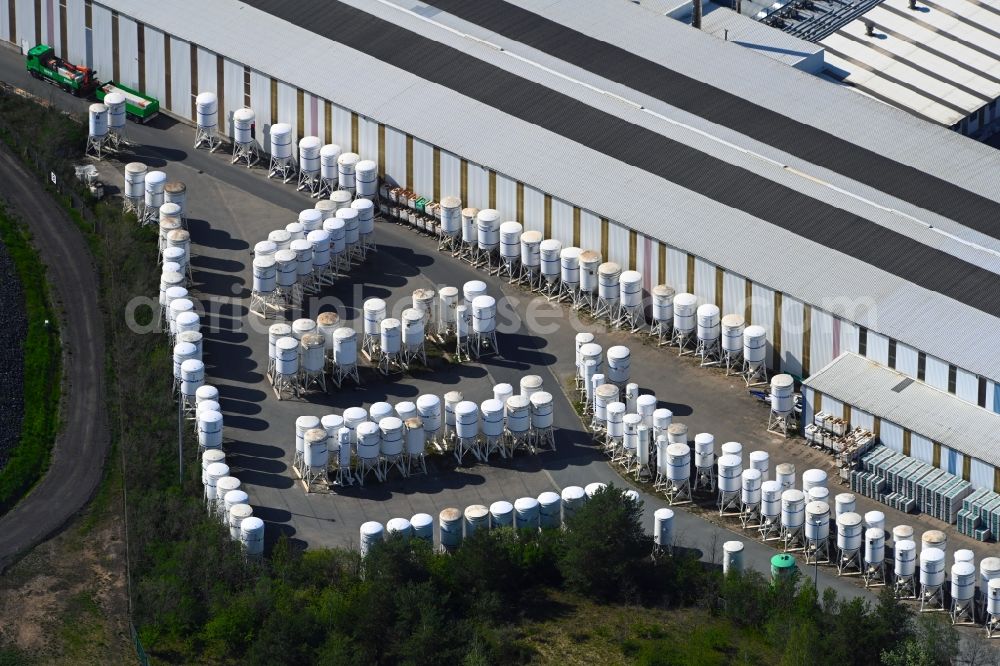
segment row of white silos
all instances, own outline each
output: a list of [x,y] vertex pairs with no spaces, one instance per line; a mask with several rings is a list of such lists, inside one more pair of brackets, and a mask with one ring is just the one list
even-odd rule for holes
[[[187,289],[190,276],[191,238],[184,226],[186,215],[186,187],[171,188],[177,195],[173,201],[154,201],[150,206],[158,204],[158,255],[162,267],[159,294],[162,322],[172,349],[172,379],[179,412],[193,423],[201,459],[203,494],[208,512],[227,525],[232,539],[239,541],[248,557],[259,557],[263,551],[264,525],[260,518],[254,517],[247,493],[242,489],[240,480],[231,474],[223,448],[224,421],[217,388],[206,382],[206,370],[203,358],[203,336],[196,301]],[[126,167],[126,179],[142,171],[133,164]]]
[[362,485],[370,475],[383,482],[396,469],[403,478],[425,472],[427,451],[451,452],[461,465],[470,457],[486,463],[495,455],[507,459],[520,450],[531,453],[554,446],[552,395],[543,390],[541,378],[533,374],[522,378],[517,394],[510,384],[503,383],[493,386],[492,397],[479,403],[469,400],[459,391],[450,391],[442,397],[432,394],[422,394],[414,401],[372,403],[369,408],[349,407],[340,414],[297,417],[295,424],[295,450],[293,468],[311,490],[314,485]]
[[[558,529],[564,526],[589,499],[606,488],[606,483],[594,482],[584,487],[568,486],[559,493],[547,491],[536,497],[522,497],[513,501],[499,500],[489,505],[470,505],[464,509],[446,508],[439,512],[436,536],[432,515],[419,513],[409,519],[393,518],[384,525],[376,520],[361,524],[359,544],[362,557],[366,556],[372,547],[389,537],[423,539],[447,552],[451,552],[461,546],[462,542],[478,532],[504,528],[536,530],[541,529]],[[671,548],[673,543],[673,512],[663,507],[654,514],[654,545],[663,550]],[[626,501],[641,502],[639,494],[632,489],[624,492]]]
[[[374,202],[378,188],[378,168],[376,162],[352,152],[346,152],[337,144],[325,144],[316,136],[309,135],[300,138],[297,143],[297,155],[292,125],[278,121],[269,126],[266,150],[256,140],[256,116],[252,108],[244,107],[232,112],[232,162],[251,167],[261,159],[263,153],[268,156],[268,178],[277,178],[286,183],[296,181],[297,189],[313,197],[322,198],[339,189],[361,198]],[[196,96],[195,148],[204,147],[213,152],[223,144],[218,125],[218,97],[215,92],[203,91]]]
[[[143,162],[131,162],[125,165],[123,184],[123,209],[136,215],[140,223],[159,225],[161,241],[165,241],[167,234],[176,230],[182,230],[187,218],[187,196],[186,185],[181,181],[169,181],[166,172],[159,170],[150,170]],[[169,223],[176,219],[180,224],[174,225]],[[163,227],[164,220],[168,222],[167,226]]]

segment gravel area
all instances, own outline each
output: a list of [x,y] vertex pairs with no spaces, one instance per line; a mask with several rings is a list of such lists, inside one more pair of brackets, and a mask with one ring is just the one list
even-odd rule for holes
[[17,443],[21,429],[23,414],[23,345],[27,330],[23,290],[13,262],[4,245],[0,243],[0,324],[0,469],[6,464],[11,449]]

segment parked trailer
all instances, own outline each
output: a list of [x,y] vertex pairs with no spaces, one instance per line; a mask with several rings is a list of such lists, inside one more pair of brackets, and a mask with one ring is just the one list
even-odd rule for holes
[[126,98],[126,115],[137,122],[146,123],[157,115],[159,111],[159,103],[157,99],[113,81],[102,84],[97,88],[96,95],[99,101],[104,101],[106,95],[113,92],[119,92]]

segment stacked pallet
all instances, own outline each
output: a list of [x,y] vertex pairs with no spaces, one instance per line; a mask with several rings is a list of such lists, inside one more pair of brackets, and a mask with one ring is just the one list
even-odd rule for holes
[[958,529],[961,533],[981,541],[986,541],[994,539],[1000,536],[1000,495],[987,490],[977,490],[962,499],[962,507],[957,516]]
[[[861,468],[851,473],[851,486],[852,490],[882,502],[898,510],[906,512],[922,512],[948,523],[954,523],[960,519],[969,520],[972,511],[964,500],[974,493],[969,482],[924,462],[890,450],[883,446],[876,446],[861,457]],[[1000,501],[995,520],[997,529],[1000,529]],[[991,518],[982,517],[983,526],[989,527]]]

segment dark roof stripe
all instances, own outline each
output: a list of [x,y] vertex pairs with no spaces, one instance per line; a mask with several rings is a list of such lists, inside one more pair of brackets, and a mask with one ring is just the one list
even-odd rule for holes
[[609,43],[587,35],[503,0],[422,0],[428,4],[475,24],[692,113],[813,163],[863,183],[995,238],[1000,238],[1000,204],[987,198],[913,167],[905,165],[858,145],[688,76]]
[[297,0],[246,0],[250,5],[427,80],[432,81],[496,109],[749,214],[996,317],[1000,317],[1000,276],[849,212],[813,198],[743,168],[728,163],[481,60],[355,8],[332,0],[320,7]]

